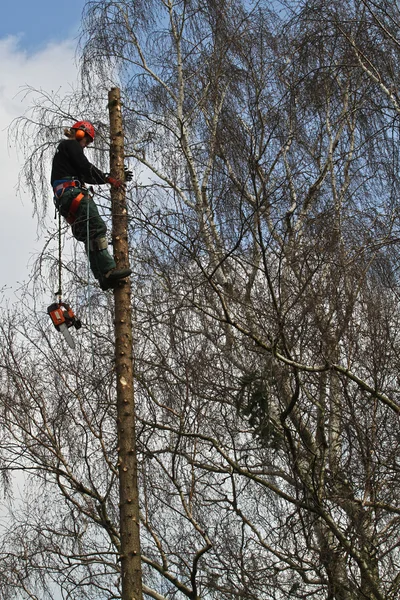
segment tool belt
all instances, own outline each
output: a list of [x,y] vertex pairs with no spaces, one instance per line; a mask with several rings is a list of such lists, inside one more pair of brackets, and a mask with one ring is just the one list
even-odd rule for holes
[[[83,186],[80,181],[75,179],[60,181],[58,182],[56,181],[53,187],[55,204],[57,209],[59,209],[59,203],[62,196],[65,190],[72,187],[82,188]],[[84,198],[85,194],[81,192],[73,198],[69,209],[68,214],[65,218],[69,224],[73,224],[76,219],[76,215],[80,202]]]

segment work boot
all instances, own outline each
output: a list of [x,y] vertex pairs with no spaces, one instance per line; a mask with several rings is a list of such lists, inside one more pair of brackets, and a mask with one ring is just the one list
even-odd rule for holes
[[115,268],[110,271],[106,274],[104,276],[100,281],[100,286],[103,291],[114,288],[118,286],[119,282],[127,277],[132,273],[131,269],[127,268],[119,269]]

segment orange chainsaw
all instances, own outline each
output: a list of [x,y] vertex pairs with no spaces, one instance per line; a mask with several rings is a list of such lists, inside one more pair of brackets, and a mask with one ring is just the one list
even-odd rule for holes
[[78,330],[82,327],[81,321],[77,319],[70,306],[66,302],[60,302],[51,304],[47,309],[47,311],[56,329],[62,333],[69,346],[73,349],[75,348],[75,343],[68,329],[73,326]]

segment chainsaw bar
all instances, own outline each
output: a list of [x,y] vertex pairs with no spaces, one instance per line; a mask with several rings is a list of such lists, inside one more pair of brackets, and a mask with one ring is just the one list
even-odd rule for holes
[[70,348],[75,349],[75,343],[70,333],[66,324],[62,323],[59,327],[59,331],[61,332]]

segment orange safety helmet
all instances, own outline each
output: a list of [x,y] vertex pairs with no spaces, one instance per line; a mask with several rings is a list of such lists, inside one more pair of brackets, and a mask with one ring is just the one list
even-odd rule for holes
[[84,135],[88,135],[92,140],[93,142],[95,135],[95,131],[94,127],[90,122],[86,121],[79,121],[72,125],[71,129],[77,130],[75,136],[77,140],[83,139]]

